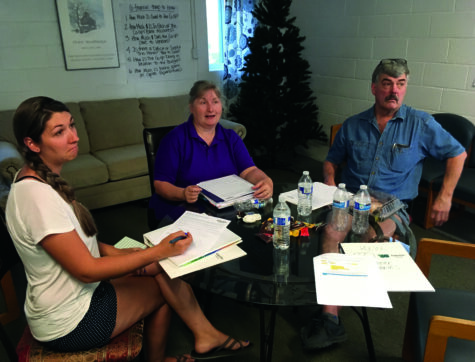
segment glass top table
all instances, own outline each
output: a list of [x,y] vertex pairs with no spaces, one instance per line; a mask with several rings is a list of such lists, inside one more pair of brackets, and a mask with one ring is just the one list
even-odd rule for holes
[[[195,204],[179,205],[170,216],[160,222],[159,227],[169,224],[179,217],[185,210],[205,213],[230,220],[229,229],[242,238],[242,242],[237,245],[246,252],[245,256],[188,275],[183,278],[195,288],[240,302],[249,303],[260,309],[260,330],[261,336],[260,349],[261,361],[271,361],[276,313],[279,307],[293,307],[317,305],[313,259],[322,252],[321,233],[331,210],[330,206],[313,210],[312,214],[306,217],[299,216],[295,205],[288,203],[294,220],[304,222],[315,227],[309,229],[309,237],[291,236],[289,249],[285,250],[274,249],[272,241],[266,243],[258,236],[262,222],[272,217],[274,204],[255,211],[261,213],[262,219],[251,224],[237,218],[235,209],[231,207],[220,210],[201,200]],[[374,352],[365,308],[362,314],[355,310],[362,321],[371,358]],[[270,317],[266,317],[266,312],[270,312]]]
[[[272,206],[268,206],[261,211],[262,220],[254,223],[248,224],[242,220],[238,220],[234,213],[228,228],[242,238],[242,242],[238,246],[246,252],[245,256],[219,265],[215,268],[207,270],[197,274],[191,283],[214,293],[234,299],[234,300],[267,306],[293,306],[316,305],[316,296],[313,263],[313,257],[320,253],[319,230],[310,230],[308,237],[291,237],[289,250],[279,250],[274,248],[272,241],[267,243],[258,236],[262,222],[272,217]],[[323,224],[330,209],[325,208],[314,211],[308,221],[312,224]],[[291,206],[292,214],[295,219],[297,215],[296,208]]]

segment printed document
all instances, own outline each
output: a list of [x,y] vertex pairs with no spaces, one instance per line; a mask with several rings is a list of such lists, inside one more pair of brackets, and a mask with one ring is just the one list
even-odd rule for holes
[[[178,266],[167,258],[159,261],[159,263],[171,279],[178,277],[203,269],[217,265],[246,255],[244,251],[235,244],[237,244],[236,240],[241,241],[240,237],[226,228],[222,236],[222,237],[231,243],[230,245],[208,255],[200,258],[193,262],[186,264],[183,266]],[[140,248],[144,249],[148,246],[126,236],[113,246],[120,249],[131,248]]]
[[317,256],[313,259],[314,263],[317,303],[323,305],[356,306],[361,306],[387,308],[393,308],[385,287],[382,276],[374,259],[369,256],[356,256],[334,253],[328,253]]
[[385,286],[388,291],[435,291],[433,287],[400,242],[384,242],[380,243],[341,243],[343,251],[347,254],[357,256],[364,255],[374,257],[384,280]]
[[126,236],[114,245],[114,247],[120,249],[135,248],[139,248],[144,249],[148,247],[144,244],[137,241]]
[[[314,210],[324,206],[331,205],[333,202],[333,195],[337,187],[335,186],[331,186],[318,182],[314,182],[313,185],[312,206],[312,210]],[[298,203],[298,190],[297,189],[283,193],[282,194],[287,202],[297,205]]]
[[210,203],[219,208],[230,206],[237,200],[242,200],[251,198],[254,191],[252,190],[253,184],[235,174],[223,177],[198,183],[198,186],[202,188],[202,193]]
[[148,233],[144,234],[144,243],[150,245],[157,245],[164,238],[171,233],[179,231],[190,233],[193,238],[193,242],[184,254],[168,258],[178,266],[180,266],[221,248],[230,244],[229,240],[221,237],[223,233],[230,221],[225,219],[215,217],[202,213],[187,211],[172,224],[166,227],[155,230]]
[[228,229],[226,229],[221,236],[222,240],[222,243],[228,245],[220,249],[212,252],[202,257],[181,266],[178,266],[169,259],[169,258],[159,261],[159,263],[171,279],[197,271],[203,269],[217,265],[246,255],[246,253],[236,244],[241,241],[240,237]]

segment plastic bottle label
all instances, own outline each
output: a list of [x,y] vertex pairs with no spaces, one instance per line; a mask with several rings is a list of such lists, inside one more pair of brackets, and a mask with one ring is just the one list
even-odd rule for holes
[[368,211],[370,210],[371,204],[370,203],[366,204],[360,203],[355,201],[354,206],[355,209],[361,211]]
[[312,194],[313,190],[313,185],[309,186],[311,187],[301,187],[303,186],[299,187],[300,194],[301,193],[306,195],[311,194]]
[[274,225],[278,225],[283,226],[290,225],[290,217],[282,218],[275,217],[274,220]]
[[348,205],[348,201],[334,201],[333,203],[333,207],[336,208],[343,209],[347,207]]

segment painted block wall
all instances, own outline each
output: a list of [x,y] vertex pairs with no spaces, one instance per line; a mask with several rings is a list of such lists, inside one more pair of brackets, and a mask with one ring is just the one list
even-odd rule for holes
[[[405,103],[413,107],[430,113],[447,112],[461,114],[475,124],[475,0],[403,0],[399,1],[377,0],[294,0],[291,7],[291,15],[296,17],[295,24],[301,29],[301,35],[305,36],[303,56],[309,61],[312,74],[311,86],[315,93],[319,110],[319,120],[328,134],[332,124],[343,122],[346,118],[370,107],[373,103],[374,98],[370,91],[371,75],[374,68],[382,58],[406,58],[411,73]],[[323,159],[325,150],[320,147],[321,155],[315,156],[315,149],[309,150],[315,159]]]
[[[380,58],[403,57],[408,59],[411,75],[405,103],[428,112],[452,112],[460,114],[475,122],[475,0],[294,0],[291,7],[291,15],[296,17],[296,24],[306,38],[304,56],[310,63],[312,74],[312,86],[316,95],[320,121],[328,133],[331,124],[342,122],[346,117],[372,106],[373,100],[370,90],[370,75]],[[61,42],[54,1],[20,0],[0,0],[0,109],[15,109],[20,102],[28,97],[41,94],[52,96],[64,101],[72,101],[146,96],[161,96],[187,93],[193,81],[200,79],[209,79],[219,83],[222,74],[208,72],[205,9],[205,0],[195,0],[198,58],[194,63],[196,78],[173,81],[131,83],[127,82],[123,45],[120,41],[120,23],[116,23],[120,68],[72,71],[65,71]],[[120,14],[119,3],[128,0],[113,0],[114,15]]]
[[[26,98],[39,95],[46,95],[65,102],[133,97],[147,97],[186,94],[197,79],[207,79],[215,81],[218,76],[208,72],[206,20],[205,0],[194,0],[197,38],[198,59],[191,61],[193,78],[170,81],[158,81],[128,82],[126,72],[126,63],[121,33],[120,2],[130,2],[126,0],[112,0],[113,6],[120,68],[65,71],[61,40],[56,11],[55,1],[21,0],[0,0],[0,110],[14,109]],[[191,5],[191,0],[186,1]]]

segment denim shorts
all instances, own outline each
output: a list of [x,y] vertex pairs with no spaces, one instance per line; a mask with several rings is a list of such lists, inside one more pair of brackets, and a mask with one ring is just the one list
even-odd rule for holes
[[55,340],[43,342],[48,348],[62,352],[70,352],[81,351],[106,345],[109,341],[116,324],[117,308],[117,299],[115,290],[112,284],[103,280],[97,287],[92,296],[89,308],[87,312],[75,329],[68,334]]

